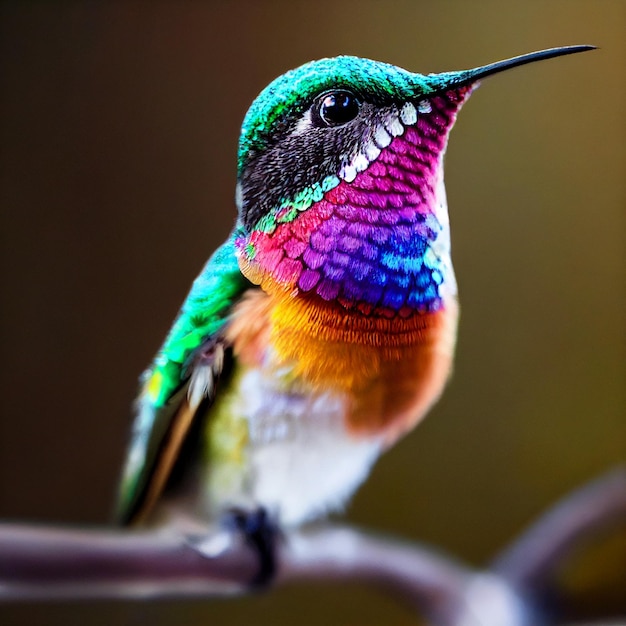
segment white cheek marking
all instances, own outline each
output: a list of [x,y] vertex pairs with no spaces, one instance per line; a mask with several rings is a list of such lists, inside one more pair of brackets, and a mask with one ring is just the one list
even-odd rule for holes
[[396,113],[393,113],[385,122],[385,127],[388,132],[394,137],[401,136],[404,132],[404,127],[400,121]]
[[417,119],[417,112],[414,105],[410,102],[406,102],[403,106],[400,112],[400,118],[402,122],[406,125],[412,125],[416,123]]
[[372,142],[367,144],[365,150],[367,158],[370,162],[372,162],[377,159],[381,152],[381,149],[377,147],[375,143]]
[[339,177],[349,183],[355,179],[357,174],[357,170],[353,164],[349,164],[342,167],[339,173]]
[[[362,145],[360,151],[352,155],[349,161],[343,165],[338,173],[338,177],[348,183],[353,182],[359,173],[365,171],[371,163],[377,159],[383,149],[389,146],[393,138],[401,136],[405,132],[405,127],[415,124],[418,118],[417,110],[412,102],[405,102],[399,111],[395,106],[389,108],[383,122],[378,124],[372,137]],[[305,112],[296,125],[293,134],[298,135],[308,132],[312,127],[311,110]],[[430,112],[430,104],[426,101],[421,101],[418,106],[420,112],[424,111],[426,107]]]
[[355,168],[357,172],[361,172],[367,169],[369,162],[367,157],[363,154],[358,154],[352,163],[353,167]]
[[299,135],[303,134],[307,132],[311,129],[312,125],[311,116],[311,112],[309,108],[302,116],[298,121],[293,131],[293,135]]
[[432,111],[432,107],[429,101],[427,100],[422,100],[424,101],[420,101],[418,105],[418,109],[419,113],[425,114],[433,112]]
[[380,149],[383,149],[390,145],[392,139],[391,135],[387,132],[383,126],[379,126],[376,130],[374,136],[374,140],[376,144]]

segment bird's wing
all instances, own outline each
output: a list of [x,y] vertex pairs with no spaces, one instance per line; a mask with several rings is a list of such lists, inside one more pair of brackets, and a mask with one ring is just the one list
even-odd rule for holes
[[142,387],[136,406],[136,415],[119,492],[116,516],[124,524],[136,521],[148,513],[160,495],[168,479],[186,435],[201,403],[213,400],[217,380],[222,370],[225,344],[222,335],[232,306],[251,285],[240,272],[237,261],[233,236],[214,253],[194,283],[169,334],[151,366],[142,377]]

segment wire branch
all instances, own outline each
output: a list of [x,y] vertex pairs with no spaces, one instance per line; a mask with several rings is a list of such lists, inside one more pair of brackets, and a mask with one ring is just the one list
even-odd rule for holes
[[[626,469],[621,468],[573,493],[550,510],[496,559],[488,572],[475,571],[431,549],[346,527],[329,525],[285,533],[278,547],[278,569],[275,585],[314,580],[360,581],[392,594],[439,626],[541,626],[539,614],[530,612],[540,595],[541,588],[567,556],[595,534],[626,518]],[[213,527],[199,535],[184,535],[171,529],[137,532],[92,529],[58,529],[34,525],[0,524],[0,602],[87,598],[207,597],[246,593],[259,570],[258,555],[241,534],[231,528]]]

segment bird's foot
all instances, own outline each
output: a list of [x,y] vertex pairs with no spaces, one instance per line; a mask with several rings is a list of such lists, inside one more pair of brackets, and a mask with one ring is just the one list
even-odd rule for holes
[[224,514],[223,523],[229,529],[242,533],[247,544],[256,550],[259,558],[259,570],[252,580],[250,585],[256,588],[262,588],[271,584],[276,574],[277,566],[277,544],[281,537],[281,531],[276,521],[270,516],[264,507],[250,510],[235,508],[230,509]]

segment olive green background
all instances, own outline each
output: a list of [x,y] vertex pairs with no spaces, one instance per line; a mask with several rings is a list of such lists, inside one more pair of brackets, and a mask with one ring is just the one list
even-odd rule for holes
[[[448,147],[446,176],[462,314],[455,373],[444,397],[422,425],[381,460],[345,515],[351,522],[438,546],[472,564],[483,564],[556,498],[621,461],[626,453],[625,344],[626,2],[604,0],[339,2],[298,0],[286,2],[55,3],[3,2],[0,29],[2,306],[0,460],[0,518],[91,525],[107,522],[126,441],[137,377],[162,340],[194,276],[233,223],[236,143],[242,117],[254,97],[274,76],[313,58],[350,52],[424,72],[465,68],[554,45],[593,43],[601,50],[524,67],[487,80],[462,111]],[[416,619],[390,600],[359,587],[316,584],[285,589],[257,598],[207,602],[90,603],[0,607],[2,625],[31,624],[346,624],[411,624]],[[572,564],[568,581],[594,603],[608,607],[626,585],[626,540],[612,539]]]

